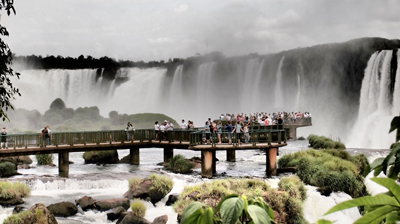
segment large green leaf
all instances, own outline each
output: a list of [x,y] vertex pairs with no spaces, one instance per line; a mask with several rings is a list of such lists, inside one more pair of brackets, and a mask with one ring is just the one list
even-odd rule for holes
[[390,133],[396,129],[397,129],[396,140],[396,142],[400,140],[400,116],[396,116],[396,118],[395,116],[391,122],[391,126],[389,132]]
[[275,220],[275,216],[274,212],[270,206],[260,197],[259,196],[255,202],[255,204],[256,204],[264,209],[268,214],[271,220]]
[[397,201],[397,203],[400,203],[400,187],[393,179],[387,178],[371,178],[371,180],[387,188],[393,195],[393,196]]
[[244,205],[244,200],[240,197],[234,197],[226,200],[222,203],[220,211],[221,213],[221,217],[224,224],[236,224],[239,219],[239,218],[243,211]]
[[395,161],[390,168],[387,176],[392,179],[395,180],[399,179],[398,178],[398,175],[400,171],[400,157],[396,157]]
[[380,224],[383,219],[392,212],[400,209],[399,208],[388,205],[387,205],[380,208],[374,210],[366,214],[356,221],[354,224],[363,224],[367,223],[374,224]]
[[262,208],[258,206],[254,205],[249,205],[247,211],[255,224],[269,224],[271,223],[270,218],[267,212]]
[[191,203],[185,210],[182,215],[181,224],[189,224],[196,223],[200,216],[201,217],[203,212],[201,211],[204,204],[196,201],[196,202]]
[[329,210],[325,215],[335,212],[354,207],[369,205],[389,205],[400,208],[399,204],[394,198],[384,194],[378,194],[380,195],[372,196],[367,196],[346,201],[343,202],[338,204]]
[[398,223],[398,222],[400,219],[399,211],[395,212],[392,212],[386,216],[386,224],[394,224]]
[[214,222],[214,213],[211,207],[208,207],[208,208],[204,210],[203,217],[203,223],[206,224],[213,224]]
[[386,158],[383,160],[382,165],[382,170],[386,175],[387,169],[387,167],[392,164],[395,160],[394,155],[398,154],[400,150],[400,144],[398,147],[394,147]]
[[240,196],[237,194],[231,194],[226,196],[218,203],[218,204],[214,210],[214,213],[216,213],[220,210],[221,206],[224,202],[226,200],[232,198],[236,198]]

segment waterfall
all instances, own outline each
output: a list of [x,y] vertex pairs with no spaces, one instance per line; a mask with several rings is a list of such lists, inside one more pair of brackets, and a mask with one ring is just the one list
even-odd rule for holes
[[[357,121],[354,126],[348,142],[348,146],[353,147],[373,148],[378,149],[389,148],[390,144],[395,140],[393,133],[389,135],[388,132],[392,118],[397,115],[395,111],[398,104],[399,86],[398,81],[399,67],[397,70],[393,99],[393,103],[389,101],[390,97],[391,69],[391,62],[393,55],[393,50],[385,50],[378,53],[377,52],[373,54],[368,62],[361,88],[359,113]],[[399,61],[397,56],[397,61]]]
[[251,109],[255,110],[254,106],[255,102],[254,101],[254,96],[253,98],[249,98],[249,93],[253,93],[254,92],[254,88],[258,83],[256,82],[257,78],[257,77],[262,74],[258,74],[259,72],[260,63],[259,58],[252,58],[252,59],[247,60],[245,73],[239,77],[239,85],[241,88],[241,97],[240,95],[241,103],[242,107],[250,106],[252,108]]
[[282,75],[282,71],[281,71],[284,59],[284,56],[283,56],[279,63],[278,70],[276,76],[275,97],[275,108],[280,109],[283,107],[283,92]]
[[263,72],[265,60],[263,59],[259,65],[257,70],[254,82],[254,85],[252,89],[254,90],[250,91],[251,94],[252,92],[250,104],[252,111],[256,111],[258,110],[257,103],[261,101],[263,99],[260,96],[262,92],[261,79],[263,75]]
[[301,81],[300,74],[304,75],[303,74],[303,69],[301,64],[299,64],[299,71],[297,75],[297,91],[296,98],[295,109],[296,111],[299,110],[300,102],[301,86]]
[[184,97],[183,90],[183,65],[179,65],[176,69],[174,74],[173,79],[170,90],[170,97],[171,101],[175,101],[174,102],[182,100],[179,98]]
[[[400,64],[398,64],[395,81],[395,84],[393,96],[393,109],[392,114],[397,116],[398,114],[400,117],[400,68]],[[400,62],[400,51],[398,51],[397,54],[397,62]]]

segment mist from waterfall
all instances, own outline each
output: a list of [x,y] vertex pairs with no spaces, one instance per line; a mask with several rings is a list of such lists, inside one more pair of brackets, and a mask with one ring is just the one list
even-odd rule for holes
[[[390,123],[394,116],[398,116],[399,110],[400,76],[399,67],[397,68],[395,86],[393,93],[393,97],[390,96],[390,89],[391,77],[391,66],[392,56],[396,57],[397,62],[399,63],[399,52],[397,52],[397,56],[393,54],[393,50],[382,50],[384,51],[374,53],[369,60],[367,66],[362,84],[360,99],[359,115],[351,133],[348,145],[350,147],[370,148],[379,149],[389,148],[390,144],[395,141],[395,133],[388,134]],[[393,98],[393,102],[389,100]]]

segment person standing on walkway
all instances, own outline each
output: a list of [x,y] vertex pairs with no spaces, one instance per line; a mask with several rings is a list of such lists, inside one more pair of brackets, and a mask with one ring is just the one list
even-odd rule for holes
[[129,141],[133,141],[134,139],[134,129],[133,125],[129,122],[128,122],[125,130],[126,132],[128,142]]
[[173,123],[170,122],[172,121],[168,120],[167,123],[166,128],[168,137],[168,141],[173,142],[174,142],[173,137],[173,131],[174,127]]
[[237,121],[233,130],[232,131],[233,134],[236,130],[236,135],[237,143],[242,144],[240,143],[241,131],[242,131],[241,122],[239,121]]
[[47,126],[42,129],[41,128],[41,133],[43,133],[39,136],[41,137],[42,135],[44,138],[44,144],[46,145],[50,145],[51,143],[52,132],[51,131],[49,128],[49,125],[47,125]]
[[[245,122],[243,130],[245,137],[245,144],[248,144],[250,139],[249,132],[248,124],[246,123]],[[268,121],[268,119],[265,119],[265,121]]]
[[6,134],[7,136],[6,127],[3,127],[2,131],[1,132],[1,148],[3,149],[5,145],[5,149],[8,149],[7,141],[6,137],[7,139]]
[[233,128],[230,121],[228,121],[228,125],[225,126],[225,130],[226,129],[228,133],[227,132],[229,142],[228,143],[228,144],[232,144],[231,137],[232,132]]
[[219,140],[218,144],[221,144],[222,143],[221,139],[222,129],[222,125],[221,121],[219,121],[217,127],[218,140]]

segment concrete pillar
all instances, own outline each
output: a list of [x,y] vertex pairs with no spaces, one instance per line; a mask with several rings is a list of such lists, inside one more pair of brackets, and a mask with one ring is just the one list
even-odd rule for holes
[[297,140],[297,128],[292,126],[292,128],[291,126],[289,130],[290,132],[290,139]]
[[268,148],[266,151],[266,160],[267,176],[276,176],[277,172],[277,154],[278,148]]
[[169,147],[165,147],[167,148],[164,148],[164,162],[169,162],[173,157],[173,148]]
[[135,147],[131,148],[130,149],[130,164],[133,165],[139,165],[140,163],[140,159],[139,148]]
[[201,172],[202,177],[208,178],[212,178],[213,174],[213,163],[215,163],[214,158],[213,151],[204,150],[202,151],[201,152]]
[[62,177],[68,177],[69,175],[69,153],[67,152],[61,152],[63,153],[58,153],[58,158],[59,172],[59,176]]
[[235,155],[235,151],[233,148],[232,150],[228,150],[226,151],[227,155],[227,161],[231,162],[235,162],[236,160]]

